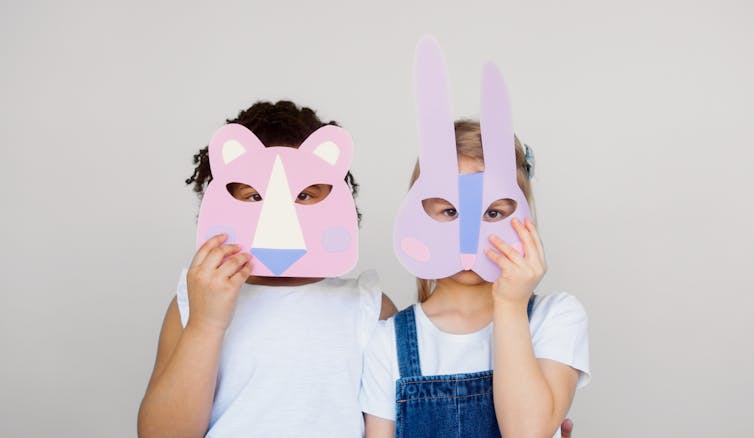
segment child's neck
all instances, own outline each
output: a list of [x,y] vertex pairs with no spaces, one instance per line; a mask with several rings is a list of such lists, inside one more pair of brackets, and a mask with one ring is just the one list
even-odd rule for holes
[[289,277],[271,277],[253,276],[249,276],[246,281],[246,284],[272,286],[297,286],[315,283],[324,279],[322,278]]
[[460,283],[450,278],[445,278],[438,281],[433,293],[422,305],[422,309],[434,324],[441,330],[449,333],[460,334],[476,332],[487,326],[492,321],[493,303],[491,284],[487,282],[471,285]]

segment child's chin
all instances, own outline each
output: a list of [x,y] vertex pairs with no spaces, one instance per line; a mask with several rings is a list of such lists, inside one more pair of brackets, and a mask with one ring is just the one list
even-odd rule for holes
[[487,282],[479,276],[476,272],[469,270],[465,270],[454,274],[451,278],[455,281],[461,284],[469,286],[479,285]]

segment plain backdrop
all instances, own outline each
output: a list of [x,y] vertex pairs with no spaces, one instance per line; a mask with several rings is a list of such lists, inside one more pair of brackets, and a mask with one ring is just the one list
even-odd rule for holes
[[576,421],[576,437],[754,436],[754,354],[751,275],[754,264],[754,234],[752,227],[754,76],[754,3],[747,1],[565,1],[413,2],[404,1],[198,2],[123,1],[61,2],[51,1],[3,1],[0,7],[0,122],[2,215],[0,221],[0,437],[135,437],[136,413],[152,368],[160,325],[180,270],[192,258],[198,201],[182,181],[192,173],[191,157],[224,121],[257,100],[290,99],[315,108],[322,118],[337,120],[353,134],[357,151],[352,169],[362,187],[357,202],[364,215],[358,269],[377,268],[385,290],[402,309],[415,299],[414,282],[392,255],[391,222],[405,191],[417,151],[411,72],[414,44],[423,33],[436,34],[448,57],[456,116],[478,117],[481,65],[486,59],[498,62],[510,86],[516,131],[536,152],[534,187],[539,224],[550,267],[538,293],[568,291],[582,300],[590,316],[592,383],[577,394],[570,416]]

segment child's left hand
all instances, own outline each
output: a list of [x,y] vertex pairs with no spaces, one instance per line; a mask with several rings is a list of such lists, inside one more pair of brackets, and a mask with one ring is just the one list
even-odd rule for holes
[[534,224],[527,218],[524,224],[514,218],[510,223],[518,234],[522,244],[524,255],[495,235],[491,235],[489,239],[492,244],[500,253],[488,248],[485,252],[487,256],[502,269],[502,274],[493,284],[493,296],[497,299],[509,304],[525,306],[534,290],[546,271],[546,265],[543,248]]

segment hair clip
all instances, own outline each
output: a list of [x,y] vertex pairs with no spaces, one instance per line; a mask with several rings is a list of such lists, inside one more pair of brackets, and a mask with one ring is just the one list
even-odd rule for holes
[[534,175],[535,160],[532,148],[527,144],[524,143],[525,153],[525,168],[527,172],[528,178],[531,179]]

